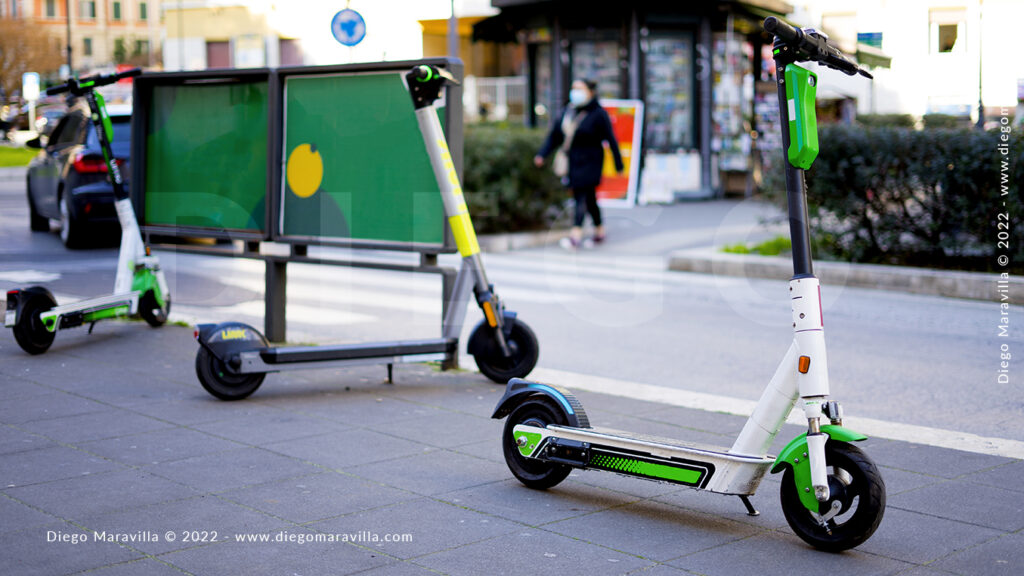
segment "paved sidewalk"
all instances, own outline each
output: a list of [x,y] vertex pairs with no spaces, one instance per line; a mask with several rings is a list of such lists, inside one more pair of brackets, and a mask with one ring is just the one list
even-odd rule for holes
[[[197,575],[250,574],[618,574],[911,574],[916,576],[1024,574],[1024,462],[879,439],[868,440],[864,448],[881,466],[888,488],[888,511],[876,535],[856,550],[834,556],[812,550],[789,531],[778,504],[778,477],[769,477],[753,501],[763,515],[749,518],[738,499],[590,471],[573,473],[567,481],[547,492],[529,491],[510,476],[499,450],[502,423],[488,418],[503,389],[472,372],[438,372],[428,366],[397,367],[394,385],[384,384],[384,367],[270,375],[255,396],[238,403],[219,402],[203,391],[194,375],[195,346],[189,329],[172,325],[155,331],[140,323],[109,322],[87,335],[84,330],[62,332],[49,353],[35,358],[22,353],[7,330],[0,339],[0,574]],[[596,424],[726,445],[741,426],[742,418],[587,393],[578,394]],[[268,542],[239,543],[235,536],[266,535]],[[328,536],[349,542],[303,542]],[[788,439],[799,432],[791,427],[780,435]]]

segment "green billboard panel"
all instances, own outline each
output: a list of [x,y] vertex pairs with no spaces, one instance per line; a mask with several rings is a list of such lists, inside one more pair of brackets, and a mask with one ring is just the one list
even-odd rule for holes
[[284,111],[283,164],[280,233],[282,237],[309,238],[368,246],[394,244],[443,245],[445,237],[443,204],[415,116],[410,97],[398,72],[381,72],[286,77],[284,84]]
[[209,83],[153,85],[145,133],[145,173],[144,224],[154,226],[264,232],[267,184],[268,113],[268,85],[265,79],[258,82]]

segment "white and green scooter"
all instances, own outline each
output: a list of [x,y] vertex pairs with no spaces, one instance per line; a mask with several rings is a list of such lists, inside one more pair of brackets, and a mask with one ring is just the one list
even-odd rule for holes
[[[508,417],[501,440],[505,459],[514,476],[530,488],[547,489],[564,480],[573,468],[598,469],[740,497],[751,515],[758,515],[749,501],[767,471],[784,473],[780,493],[783,511],[792,529],[802,539],[819,549],[835,552],[855,547],[871,537],[884,515],[886,488],[876,465],[852,443],[867,437],[842,426],[842,411],[838,403],[830,400],[819,282],[812,272],[804,173],[818,153],[815,107],[816,74],[795,64],[811,60],[849,75],[871,76],[841,54],[824,35],[808,29],[798,30],[774,18],[767,18],[763,28],[775,36],[774,57],[777,68],[783,143],[787,154],[786,175],[794,270],[789,289],[792,307],[793,342],[739,436],[730,448],[706,446],[591,426],[582,405],[568,392],[550,385],[516,379],[511,380],[492,417]],[[777,457],[768,455],[769,447],[797,403],[807,419],[808,431],[790,442]]]
[[157,257],[150,255],[143,241],[130,197],[124,187],[122,176],[110,145],[113,132],[103,97],[94,88],[141,74],[138,68],[111,75],[99,75],[71,81],[47,90],[48,95],[64,93],[85,97],[91,110],[91,118],[103,152],[115,198],[115,205],[122,232],[116,277],[112,294],[58,306],[51,292],[44,287],[38,286],[8,291],[4,326],[12,328],[16,340],[23,350],[31,354],[41,354],[49,349],[58,331],[87,324],[91,326],[99,320],[137,315],[156,328],[166,323],[170,306],[170,293]]

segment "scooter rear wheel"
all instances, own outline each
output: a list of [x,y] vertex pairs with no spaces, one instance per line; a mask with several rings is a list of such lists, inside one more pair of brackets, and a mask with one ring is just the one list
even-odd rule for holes
[[[847,443],[829,441],[826,446],[826,461],[830,494],[829,500],[820,504],[819,514],[814,514],[801,503],[791,467],[787,468],[782,481],[780,493],[784,515],[794,532],[807,543],[819,549],[830,552],[840,552],[860,545],[874,533],[883,517],[886,499],[885,486],[877,467],[859,448]],[[821,515],[828,511],[836,500],[842,504],[839,514],[822,524]]]
[[[486,345],[483,350],[474,355],[474,359],[481,373],[493,381],[503,385],[513,378],[523,378],[529,374],[536,365],[539,357],[539,343],[532,329],[522,321],[517,319],[506,341],[512,353],[507,359],[502,353],[498,344],[493,337],[488,337]],[[474,333],[481,330],[495,330],[483,321],[475,330],[470,342],[479,337]]]
[[40,314],[49,310],[56,306],[56,302],[51,293],[44,288],[37,286],[21,292],[21,297],[25,299],[13,330],[14,337],[21,348],[26,352],[33,355],[38,355],[46,352],[54,340],[55,333],[48,330],[41,319]]
[[545,489],[555,486],[565,479],[571,471],[571,467],[526,457],[521,454],[515,440],[513,432],[516,425],[525,424],[538,427],[545,427],[549,424],[567,425],[566,414],[547,397],[534,397],[522,402],[508,417],[504,428],[502,442],[504,457],[509,468],[515,477],[528,487],[535,489]]
[[200,347],[196,357],[196,373],[204,389],[212,395],[224,401],[240,400],[249,396],[257,390],[265,378],[265,374],[237,374],[229,371],[227,367],[204,347]]

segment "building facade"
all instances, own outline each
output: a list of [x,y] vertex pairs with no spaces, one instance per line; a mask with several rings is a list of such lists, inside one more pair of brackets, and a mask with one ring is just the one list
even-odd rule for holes
[[641,100],[644,105],[643,146],[644,175],[640,192],[658,190],[661,196],[647,200],[668,200],[680,196],[706,197],[725,192],[750,192],[757,172],[753,161],[758,132],[777,133],[774,73],[768,37],[759,27],[766,16],[784,16],[793,10],[792,5],[776,0],[723,1],[691,3],[645,0],[593,8],[593,3],[570,0],[491,0],[501,13],[476,25],[475,37],[480,40],[516,42],[524,48],[526,62],[528,125],[547,125],[558,116],[566,101],[572,78],[588,78],[597,82],[599,97]]
[[[68,33],[70,28],[71,66],[78,73],[125,64],[150,67],[160,64],[159,46],[162,38],[162,27],[160,21],[161,0],[0,0],[0,17],[18,19],[35,29],[54,38],[63,51],[67,51]],[[45,74],[57,71],[39,71]]]

